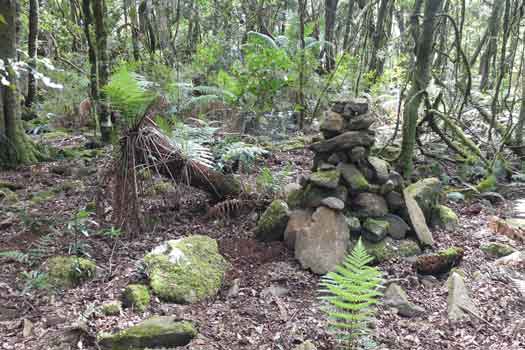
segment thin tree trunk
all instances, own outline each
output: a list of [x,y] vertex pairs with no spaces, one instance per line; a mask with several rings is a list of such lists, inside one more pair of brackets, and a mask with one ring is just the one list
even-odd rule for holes
[[352,27],[353,19],[354,3],[356,2],[353,0],[349,0],[348,5],[347,19],[346,19],[344,36],[343,45],[343,49],[346,53],[349,49],[351,40],[350,39],[350,32]]
[[[38,43],[39,19],[39,4],[38,0],[29,0],[29,24],[28,47],[28,52],[29,60],[28,65],[32,70],[36,70],[37,47]],[[31,108],[35,98],[37,86],[36,85],[36,80],[34,76],[33,71],[30,71],[28,77],[28,89],[27,96],[25,102],[26,107]]]
[[91,104],[94,108],[95,115],[98,107],[96,103],[99,99],[99,93],[97,71],[98,71],[97,64],[97,57],[96,50],[90,27],[91,27],[93,21],[93,17],[91,11],[90,4],[90,0],[82,0],[83,24],[83,29],[86,40],[88,47],[88,57],[90,64],[90,74],[89,78],[90,82],[90,96],[93,103]]
[[305,116],[305,112],[306,106],[304,92],[304,83],[305,75],[304,77],[305,63],[305,27],[306,5],[307,0],[299,0],[299,31],[300,53],[299,83],[298,99],[297,103],[300,107],[298,124],[300,129],[302,130],[304,126]]
[[384,56],[379,55],[379,51],[384,47],[386,40],[387,34],[386,36],[385,27],[389,27],[386,22],[391,20],[392,11],[389,11],[389,6],[392,6],[391,0],[381,0],[377,16],[377,21],[375,26],[375,30],[372,34],[372,49],[371,58],[369,64],[369,71],[375,71],[374,80],[381,76],[383,72],[384,66]]
[[[431,67],[433,51],[435,24],[435,17],[442,7],[443,0],[426,0],[422,27],[420,31],[413,27],[413,36],[417,36],[416,47],[416,62],[414,70],[411,73],[411,87],[407,95],[404,111],[403,120],[403,136],[401,153],[398,160],[399,170],[407,177],[411,175],[413,168],[413,157],[415,145],[418,116],[418,111],[424,96],[423,92],[427,89],[431,76]],[[415,12],[412,16],[416,16]]]
[[332,71],[335,66],[335,51],[334,47],[335,43],[334,37],[334,33],[338,0],[325,0],[325,39],[326,43],[324,46],[324,53],[326,61],[325,64],[325,68],[328,72]]
[[129,15],[131,27],[131,39],[132,43],[133,57],[135,61],[140,61],[139,36],[139,25],[138,21],[137,12],[136,0],[127,0],[128,2]]
[[491,15],[489,19],[488,28],[489,35],[488,40],[487,46],[483,54],[480,59],[480,68],[479,72],[481,76],[480,86],[480,90],[484,90],[489,86],[491,64],[497,54],[497,41],[499,33],[500,22],[502,10],[504,2],[503,0],[496,0],[498,1],[493,1],[493,5]]

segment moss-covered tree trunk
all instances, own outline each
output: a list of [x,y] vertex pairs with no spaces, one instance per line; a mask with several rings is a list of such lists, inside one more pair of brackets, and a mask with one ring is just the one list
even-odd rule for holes
[[23,130],[20,113],[20,107],[15,71],[9,63],[17,60],[16,40],[17,41],[17,0],[0,0],[0,15],[2,19],[0,23],[0,60],[6,64],[7,70],[7,76],[3,77],[9,82],[8,85],[4,84],[0,84],[0,167],[12,167],[21,164],[25,164],[37,161],[40,155],[33,144],[26,136]]
[[[32,69],[36,69],[37,47],[38,40],[39,22],[39,0],[29,0],[29,23],[28,46],[29,65]],[[36,82],[33,72],[29,72],[28,81],[28,88],[27,95],[25,101],[25,107],[31,108],[35,98],[37,89]]]
[[[415,67],[411,73],[411,87],[406,97],[406,101],[404,106],[403,121],[402,149],[398,161],[398,169],[407,177],[411,175],[413,168],[413,157],[416,139],[416,133],[418,118],[418,111],[431,78],[431,68],[433,53],[434,36],[436,17],[442,6],[443,0],[426,0],[425,3],[423,23],[420,31],[416,26],[412,25],[412,35],[416,38],[415,57],[416,55]],[[418,14],[414,13],[414,17]]]
[[[82,19],[83,29],[84,33],[88,47],[88,57],[90,65],[90,74],[89,78],[90,84],[90,96],[92,101],[98,101],[99,97],[98,79],[97,77],[98,73],[97,62],[97,58],[95,46],[92,34],[90,29],[93,21],[93,17],[91,11],[90,4],[90,0],[82,0],[82,13],[83,21]],[[94,103],[91,105],[94,106],[95,112],[98,106]]]

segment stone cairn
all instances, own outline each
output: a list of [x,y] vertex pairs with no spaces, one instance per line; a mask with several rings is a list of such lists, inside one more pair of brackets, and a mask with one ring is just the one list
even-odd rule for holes
[[[420,253],[420,246],[433,245],[432,237],[428,229],[422,207],[413,199],[405,200],[406,193],[402,176],[392,170],[388,162],[370,154],[375,141],[375,132],[369,128],[376,120],[365,99],[353,99],[334,102],[330,110],[326,112],[321,127],[323,138],[309,146],[315,152],[313,170],[310,176],[288,190],[287,206],[291,209],[283,238],[291,249],[295,249],[295,256],[304,267],[321,274],[331,270],[344,259],[352,243],[359,235],[378,259],[389,257],[394,249],[405,255],[404,250],[410,250],[409,254]],[[413,228],[417,235],[417,240],[406,240],[407,233]],[[439,182],[436,178],[437,183],[432,182],[431,191],[439,192]],[[274,214],[279,212],[277,203],[272,205]],[[389,247],[385,248],[384,239],[388,239]],[[375,248],[379,246],[383,248],[379,251]]]

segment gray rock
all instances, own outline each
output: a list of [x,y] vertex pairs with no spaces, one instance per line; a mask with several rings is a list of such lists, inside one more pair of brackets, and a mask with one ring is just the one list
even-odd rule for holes
[[433,227],[439,227],[449,231],[454,229],[458,226],[459,222],[459,218],[458,217],[453,210],[443,205],[438,205],[434,207],[432,215],[431,223]]
[[312,211],[308,210],[295,210],[291,212],[287,226],[284,235],[284,240],[288,248],[293,250],[295,247],[295,243],[297,235],[302,233],[309,229],[311,222]]
[[448,318],[453,321],[463,320],[470,317],[470,312],[478,315],[480,314],[469,295],[469,292],[465,284],[463,277],[458,272],[452,272],[452,273],[447,281],[448,291],[448,296],[447,300],[448,304]]
[[404,209],[405,207],[405,203],[402,194],[396,191],[393,191],[386,194],[385,198],[387,202],[389,209],[393,212],[397,212]]
[[261,216],[257,223],[255,231],[257,238],[262,241],[271,241],[282,240],[283,238],[289,217],[289,209],[287,203],[282,200],[274,200]]
[[376,120],[374,116],[370,113],[352,117],[349,120],[346,127],[346,130],[364,130],[369,128]]
[[384,295],[384,303],[388,306],[392,307],[398,310],[398,314],[405,317],[416,317],[421,315],[425,313],[425,309],[410,302],[406,293],[402,288],[402,287],[395,283],[391,283],[388,287]]
[[348,227],[344,215],[340,212],[324,207],[319,207],[312,216],[312,222],[303,232],[297,232],[295,242],[295,256],[303,267],[311,269],[315,273],[320,274],[324,274],[332,270],[343,261],[347,253],[350,235]]
[[376,180],[377,179],[378,184],[383,184],[389,180],[389,170],[390,166],[389,163],[384,160],[377,157],[371,157],[373,156],[369,157],[368,156],[368,161],[374,171]]
[[359,218],[358,218],[354,216],[346,216],[346,222],[347,222],[350,233],[361,233],[361,224]]
[[429,229],[423,212],[419,206],[417,201],[412,197],[411,193],[408,189],[404,189],[404,199],[412,225],[420,243],[424,246],[433,246],[434,242],[433,236]]
[[317,349],[313,343],[310,341],[308,340],[295,347],[294,350],[317,350]]
[[336,165],[341,162],[341,160],[337,153],[333,153],[328,159],[327,162],[333,165]]
[[465,201],[465,195],[459,192],[449,192],[447,195],[447,199],[452,202],[460,203]]
[[322,171],[318,171],[311,174],[308,179],[311,183],[319,187],[331,189],[335,189],[338,186],[341,174],[339,170],[324,170]]
[[362,162],[367,159],[368,155],[368,152],[366,148],[361,146],[359,146],[351,149],[348,153],[350,161],[355,162],[353,163],[358,163]]
[[369,188],[369,184],[367,180],[354,164],[345,163],[341,163],[338,165],[338,169],[339,169],[343,178],[349,186],[350,190],[355,192],[360,191],[365,191]]
[[297,183],[289,183],[284,186],[283,191],[286,198],[293,192],[296,191],[301,190],[301,185]]
[[341,114],[331,111],[327,111],[324,116],[324,119],[320,126],[320,130],[324,133],[334,136],[338,134],[343,130],[345,122]]
[[426,222],[430,222],[432,215],[433,210],[438,203],[439,198],[442,188],[440,180],[436,178],[426,178],[408,186],[405,190],[415,199],[422,211],[425,216]]
[[379,194],[380,193],[381,195],[385,195],[395,190],[396,187],[393,181],[389,179],[385,182],[385,183],[381,185]]
[[269,297],[275,296],[276,297],[282,297],[286,296],[289,292],[289,289],[281,286],[275,285],[271,285],[271,286],[266,288],[262,290],[261,295],[265,299]]
[[371,242],[378,242],[384,239],[388,232],[389,226],[389,222],[384,220],[380,220],[369,218],[367,218],[364,223],[363,226],[364,229],[362,233],[363,238]]
[[314,143],[309,147],[315,152],[329,152],[343,150],[347,150],[353,147],[360,146],[364,146],[368,147],[372,146],[375,141],[375,137],[368,132],[360,131],[348,131],[340,135],[334,137],[330,139]]
[[499,258],[509,255],[517,251],[513,247],[507,244],[496,242],[489,242],[491,243],[484,244],[480,246],[480,249],[489,256]]
[[327,197],[321,201],[321,205],[325,206],[332,209],[339,210],[343,210],[345,206],[345,204],[341,199],[334,197]]
[[382,218],[382,219],[388,222],[389,224],[388,232],[389,236],[395,239],[400,240],[405,238],[407,233],[410,229],[410,226],[400,217],[396,215],[392,214],[388,214]]
[[361,115],[367,113],[369,108],[368,101],[364,98],[355,98],[351,100],[346,102],[342,113],[344,117],[349,118],[349,117]]
[[496,192],[484,192],[480,194],[480,196],[481,198],[486,199],[492,204],[496,204],[503,203],[505,202],[505,198],[500,194]]
[[385,216],[388,212],[388,208],[387,204],[385,200],[382,196],[376,194],[364,192],[358,194],[355,198],[352,204],[360,216],[361,215],[368,217],[380,217]]
[[192,323],[188,321],[179,321],[173,316],[157,316],[141,322],[136,325],[115,334],[102,333],[97,337],[98,343],[102,348],[111,349],[133,349],[156,348],[170,348],[178,346],[186,346],[197,335],[197,331]]

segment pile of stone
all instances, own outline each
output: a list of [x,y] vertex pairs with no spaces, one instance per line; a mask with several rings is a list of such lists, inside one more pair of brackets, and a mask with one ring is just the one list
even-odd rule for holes
[[[405,188],[402,176],[393,170],[388,162],[372,154],[376,133],[370,128],[376,120],[364,98],[333,102],[331,109],[326,112],[321,127],[323,138],[309,146],[315,153],[312,173],[299,184],[289,185],[287,200],[274,202],[261,218],[257,230],[257,236],[263,240],[284,239],[289,247],[295,250],[295,256],[304,267],[321,274],[331,270],[342,261],[357,238],[361,236],[368,250],[379,261],[396,256],[408,256],[420,253],[422,247],[433,245],[433,239],[426,222],[440,225],[444,222],[455,221],[457,217],[446,208],[438,205],[441,188],[439,179],[426,179]],[[408,232],[413,232],[414,239],[407,239]],[[452,215],[449,221],[445,218],[448,214]]]

